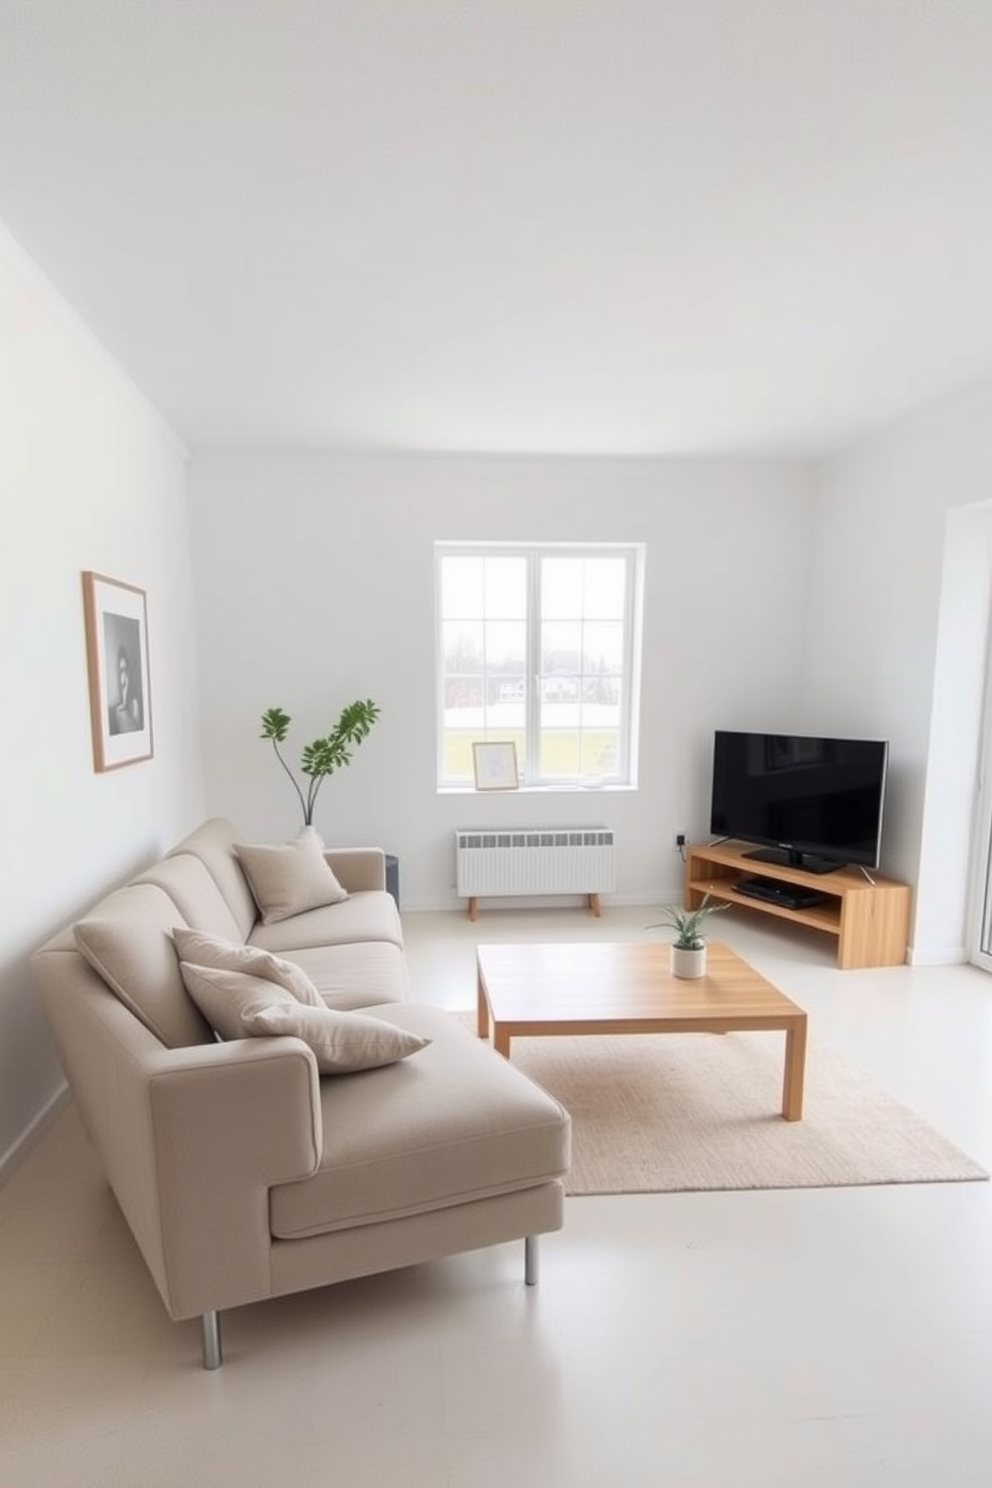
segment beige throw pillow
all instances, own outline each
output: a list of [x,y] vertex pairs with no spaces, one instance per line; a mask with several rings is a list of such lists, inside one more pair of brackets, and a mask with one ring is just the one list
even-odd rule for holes
[[180,961],[196,966],[241,972],[270,982],[290,993],[298,1002],[321,1009],[325,1004],[312,981],[299,966],[258,947],[228,941],[208,933],[186,928],[175,928],[173,938]]
[[243,972],[196,966],[182,961],[180,969],[190,995],[215,1031],[227,1040],[247,1037],[290,1035],[301,1038],[313,1051],[321,1074],[356,1072],[394,1063],[427,1046],[432,1041],[369,1016],[300,1004],[290,993],[272,983]]
[[372,1017],[353,1012],[276,1004],[257,1006],[246,1011],[244,1020],[247,1032],[274,1035],[293,1035],[304,1040],[315,1054],[319,1071],[324,1074],[362,1071],[394,1063],[426,1047],[432,1041]]
[[234,849],[243,867],[264,924],[272,924],[309,910],[340,902],[348,896],[324,858],[321,840],[313,827],[305,827],[291,842],[278,846],[237,844]]
[[177,1048],[201,1044],[209,1039],[209,1030],[185,993],[171,936],[177,916],[176,908],[155,886],[133,884],[105,901],[108,913],[89,917],[74,926],[74,939],[79,951],[119,999],[166,1047]]
[[256,1006],[283,1004],[292,1007],[302,1007],[291,993],[269,981],[246,973],[180,962],[180,971],[187,991],[212,1028],[224,1039],[240,1039],[248,1036],[244,1021],[245,1012]]

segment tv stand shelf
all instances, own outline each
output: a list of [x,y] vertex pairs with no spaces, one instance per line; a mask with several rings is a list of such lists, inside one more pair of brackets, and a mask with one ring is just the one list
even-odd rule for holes
[[[747,845],[728,841],[714,846],[692,845],[686,860],[686,907],[697,908],[704,895],[818,930],[837,939],[837,962],[841,970],[904,964],[908,942],[911,887],[871,871],[872,882],[857,868],[842,868],[826,874],[814,874],[798,868],[764,863],[746,857]],[[735,892],[737,880],[757,875],[786,884],[796,884],[828,896],[825,902],[803,908],[792,908]]]

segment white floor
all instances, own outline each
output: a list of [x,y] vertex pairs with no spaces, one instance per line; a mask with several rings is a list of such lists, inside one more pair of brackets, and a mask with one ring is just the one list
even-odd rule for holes
[[[992,1184],[978,1183],[836,1190],[568,1199],[564,1231],[543,1240],[540,1287],[523,1288],[521,1244],[229,1313],[224,1318],[225,1367],[211,1375],[199,1368],[199,1327],[170,1324],[68,1109],[0,1192],[0,1481],[4,1488],[152,1488],[195,1483],[242,1488],[654,1488],[988,1488],[992,1480]],[[970,967],[838,973],[826,939],[737,911],[720,918],[719,933],[811,1012],[812,1027],[986,1166],[992,1166],[992,979]],[[641,937],[649,909],[606,910],[600,922],[577,910],[504,912],[484,908],[475,926],[459,915],[404,915],[416,997],[466,1009],[474,1002],[474,945],[479,941]]]

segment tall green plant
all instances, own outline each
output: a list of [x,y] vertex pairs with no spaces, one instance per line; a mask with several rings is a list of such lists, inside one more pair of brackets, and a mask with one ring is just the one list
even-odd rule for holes
[[310,779],[305,791],[289,766],[279,747],[286,739],[291,719],[281,708],[270,708],[263,713],[261,738],[271,741],[276,756],[291,782],[299,800],[305,826],[312,826],[314,809],[318,794],[325,778],[351,761],[353,751],[367,736],[380,714],[380,708],[371,699],[355,701],[343,708],[337,722],[328,734],[304,746],[301,756],[301,772]]

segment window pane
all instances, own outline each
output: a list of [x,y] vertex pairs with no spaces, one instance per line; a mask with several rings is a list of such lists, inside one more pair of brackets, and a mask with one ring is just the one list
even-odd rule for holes
[[480,615],[483,590],[484,560],[478,557],[452,557],[444,557],[441,566],[441,613],[444,618],[474,617]]
[[610,672],[618,675],[623,669],[623,625],[619,622],[593,622],[585,625],[583,629],[583,646],[582,669],[585,673]]
[[547,619],[566,619],[582,617],[589,619],[622,619],[625,613],[625,600],[627,565],[623,558],[548,558],[543,561],[541,571],[542,591],[541,596],[542,616]]
[[474,777],[473,768],[472,740],[479,735],[474,731],[445,728],[443,738],[443,748],[442,752],[444,777],[454,783],[471,783]]
[[577,618],[583,614],[583,568],[585,560],[578,558],[548,558],[543,561],[541,568],[541,600],[542,616],[550,619]]
[[542,728],[540,740],[540,768],[542,776],[546,778],[573,779],[578,776],[580,759],[579,747],[580,737],[578,729]]
[[555,622],[542,624],[541,669],[543,674],[577,675],[581,672],[582,628],[580,623]]
[[584,778],[609,779],[616,776],[618,768],[620,735],[618,728],[610,729],[601,728],[585,730],[581,737],[581,773]]
[[625,595],[627,566],[624,560],[619,558],[597,559],[585,559],[585,581],[582,613],[586,619],[623,619],[625,612]]
[[[522,674],[501,674],[491,678],[489,694],[491,705],[487,711],[487,723],[494,736],[501,738],[511,737],[515,732],[519,732],[522,740],[526,721],[526,692],[525,679]],[[522,743],[518,752],[518,763],[523,766],[525,756]]]
[[[587,674],[582,681],[582,699],[585,704],[609,708],[614,711],[619,709],[621,694],[621,679],[616,676],[596,673],[591,675]],[[588,707],[585,711],[586,718],[591,717]]]
[[486,736],[498,740],[505,740],[518,737],[522,741],[518,750],[518,766],[523,769],[525,761],[523,740],[525,732],[525,710],[522,704],[508,706],[500,704],[490,709],[487,715],[488,725]]
[[518,558],[492,557],[484,559],[485,571],[485,591],[484,612],[487,618],[525,619],[527,607],[526,560]]
[[580,682],[578,678],[559,675],[542,676],[540,683],[540,693],[542,702],[550,704],[572,703],[580,698]]
[[444,624],[442,632],[445,673],[480,672],[483,666],[483,628],[481,624],[457,621]]
[[441,564],[441,616],[446,619],[473,618],[513,619],[524,620],[526,616],[526,560],[517,558],[472,556],[468,557],[445,556]]
[[526,628],[524,622],[506,621],[487,621],[485,627],[485,662],[487,670],[513,673],[522,676],[525,671]]
[[485,697],[484,680],[481,675],[458,674],[445,677],[444,692],[445,710],[470,709],[481,709]]

